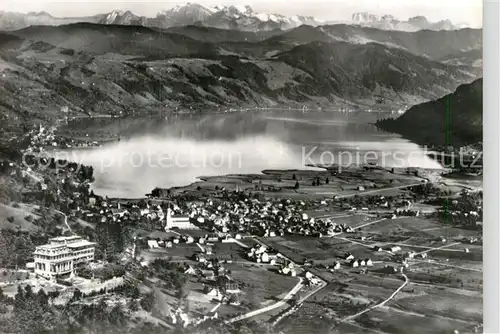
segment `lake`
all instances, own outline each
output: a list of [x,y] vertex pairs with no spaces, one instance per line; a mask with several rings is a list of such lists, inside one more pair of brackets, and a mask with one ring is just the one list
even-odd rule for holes
[[[120,141],[110,142],[96,148],[66,150],[61,157],[94,167],[95,182],[92,187],[96,194],[117,197],[137,198],[142,197],[156,187],[182,186],[194,182],[198,177],[231,174],[259,173],[265,169],[305,169],[306,165],[315,163],[348,165],[376,161],[385,167],[410,167],[440,168],[439,164],[427,156],[422,148],[396,135],[383,132],[370,123],[388,115],[376,113],[342,113],[277,111],[195,115],[181,115],[165,117],[153,117],[111,120],[120,133]],[[89,128],[96,128],[91,123],[98,120],[87,120]]]

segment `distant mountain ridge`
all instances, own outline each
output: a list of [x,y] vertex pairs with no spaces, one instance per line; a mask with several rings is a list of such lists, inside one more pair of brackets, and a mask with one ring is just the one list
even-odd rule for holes
[[56,18],[45,12],[35,13],[31,12],[26,14],[0,11],[0,30],[8,31],[21,29],[33,25],[61,25],[81,22],[105,24],[134,25],[141,25],[156,28],[167,28],[179,26],[196,25],[226,29],[232,29],[248,31],[269,31],[277,29],[284,30],[295,28],[301,25],[308,25],[315,26],[338,23],[353,24],[387,30],[415,31],[424,29],[433,30],[454,30],[465,27],[452,24],[448,19],[434,23],[430,22],[424,17],[415,17],[405,21],[400,21],[390,15],[380,17],[366,13],[354,13],[351,21],[341,22],[325,21],[319,20],[311,16],[303,16],[299,15],[287,16],[275,13],[257,13],[249,6],[232,5],[228,6],[220,5],[213,7],[209,7],[194,3],[186,3],[160,12],[154,17],[139,16],[129,11],[115,10],[109,13],[100,14],[84,17]]
[[385,30],[417,31],[420,30],[456,30],[464,28],[467,28],[467,25],[461,24],[455,25],[449,20],[443,20],[436,22],[429,22],[425,16],[417,16],[409,18],[407,21],[401,21],[390,15],[377,16],[366,12],[353,13],[351,23],[353,24]]
[[[7,34],[0,32],[0,118],[4,115],[10,119],[27,119],[61,115],[62,107],[68,107],[72,113],[114,114],[190,108],[202,111],[220,108],[308,106],[312,108],[344,108],[354,110],[395,110],[438,98],[454,90],[459,84],[472,81],[480,75],[480,69],[465,65],[445,64],[438,59],[445,55],[460,54],[460,50],[483,44],[477,38],[479,32],[469,29],[453,32],[446,31],[394,32],[383,34],[377,29],[342,25],[315,27],[304,25],[288,31],[250,32],[195,26],[155,29],[141,26],[77,23],[58,27],[46,26],[30,27]],[[362,39],[357,42],[348,41],[356,37]]]

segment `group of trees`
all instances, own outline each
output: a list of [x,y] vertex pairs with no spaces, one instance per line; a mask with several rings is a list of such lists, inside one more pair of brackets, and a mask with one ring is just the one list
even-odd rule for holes
[[47,237],[40,234],[35,234],[22,231],[15,231],[10,229],[0,230],[0,266],[3,267],[12,268],[18,266],[23,266],[32,259],[32,254],[35,249],[35,245],[41,244],[47,241]]
[[124,267],[120,265],[109,265],[102,268],[92,270],[87,267],[78,270],[78,276],[83,277],[89,279],[93,277],[97,279],[106,280],[112,279],[114,277],[120,277],[124,276],[126,272]]
[[24,289],[19,285],[13,303],[13,320],[12,327],[16,332],[27,333],[40,333],[54,328],[56,317],[52,309],[49,305],[49,297],[42,288],[36,294],[32,291],[31,286],[27,285]]
[[150,273],[152,276],[156,276],[164,282],[164,288],[174,290],[180,295],[182,290],[187,282],[187,278],[184,272],[184,268],[180,265],[176,263],[170,262],[164,259],[155,259],[150,265],[151,270]]
[[459,198],[455,199],[452,201],[445,201],[442,207],[437,213],[442,222],[446,224],[457,225],[468,228],[479,228],[476,222],[482,222],[483,218],[482,204],[483,202],[483,196],[482,192],[472,192],[462,191]]
[[132,239],[132,232],[130,228],[118,222],[106,222],[97,224],[95,230],[95,235],[91,239],[97,241],[96,253],[96,257],[104,259],[108,261],[113,260],[117,256],[123,252],[126,246]]
[[[313,186],[319,186],[321,185],[321,181],[320,178],[317,178],[313,180],[312,185]],[[327,184],[327,186],[330,182],[328,176],[325,180],[325,184]]]

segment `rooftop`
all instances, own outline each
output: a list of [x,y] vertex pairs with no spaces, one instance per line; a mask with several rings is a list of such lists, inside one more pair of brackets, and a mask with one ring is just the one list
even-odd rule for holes
[[70,248],[75,248],[89,246],[94,246],[95,244],[94,242],[90,242],[86,240],[83,240],[78,242],[67,244],[66,246]]
[[71,241],[81,239],[81,237],[79,236],[73,235],[75,236],[62,236],[49,239],[49,241],[61,242],[64,241]]
[[38,246],[37,245],[36,250],[53,250],[61,248],[65,248],[67,246],[63,244],[46,244],[44,245]]

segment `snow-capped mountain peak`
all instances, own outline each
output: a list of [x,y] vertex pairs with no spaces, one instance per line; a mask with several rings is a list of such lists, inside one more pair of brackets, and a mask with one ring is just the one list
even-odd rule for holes
[[359,24],[366,23],[371,23],[380,21],[380,17],[376,15],[370,14],[366,12],[357,12],[352,15],[352,19],[353,23],[361,23]]
[[115,21],[118,17],[123,15],[124,13],[123,11],[119,10],[113,10],[113,11],[109,13],[106,17],[106,22],[109,23],[115,22]]
[[387,30],[396,30],[415,31],[423,29],[434,30],[450,30],[463,28],[467,25],[455,25],[447,19],[437,22],[430,22],[423,16],[415,16],[403,22],[390,15],[384,15],[380,16],[365,12],[354,13],[349,21],[340,22],[336,21],[320,21],[311,16],[303,16],[299,15],[287,16],[275,13],[259,13],[254,11],[251,6],[234,4],[230,5],[220,5],[209,7],[195,3],[188,2],[183,5],[179,5],[160,12],[154,17],[137,16],[129,11],[115,10],[109,13],[99,14],[91,17],[69,18],[56,18],[45,12],[23,14],[19,13],[0,12],[0,30],[14,30],[31,25],[51,25],[66,24],[76,22],[89,22],[103,24],[128,25],[140,25],[148,27],[167,28],[176,26],[199,25],[224,29],[230,29],[251,31],[272,30],[278,29],[285,30],[294,28],[304,25],[314,26],[332,24],[351,24]]
[[351,23],[358,25],[370,27],[387,30],[394,30],[415,31],[424,29],[435,30],[448,30],[459,29],[459,27],[452,24],[451,20],[444,20],[437,22],[430,22],[425,16],[417,16],[409,18],[407,21],[401,21],[391,15],[386,15],[380,16],[364,12],[353,13]]

